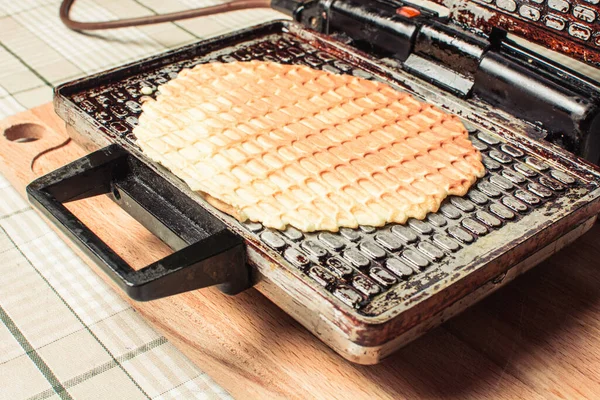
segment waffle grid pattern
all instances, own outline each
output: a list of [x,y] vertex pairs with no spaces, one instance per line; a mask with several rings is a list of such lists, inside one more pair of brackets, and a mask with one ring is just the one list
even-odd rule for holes
[[269,247],[278,252],[292,265],[300,269],[346,304],[370,314],[369,304],[372,299],[401,285],[405,296],[417,294],[422,288],[431,286],[448,275],[441,266],[454,265],[461,259],[461,252],[478,239],[517,221],[532,210],[582,184],[571,175],[553,168],[541,160],[505,143],[497,136],[473,130],[470,139],[481,152],[488,173],[469,190],[466,197],[452,196],[445,200],[437,213],[429,213],[424,221],[409,219],[406,225],[389,224],[382,228],[362,226],[358,229],[341,229],[339,233],[324,232],[304,233],[292,228],[282,231],[267,228],[257,223],[244,224],[245,228],[262,239]]
[[167,167],[196,191],[201,191],[235,208],[237,216],[240,220],[262,221],[265,226],[283,229],[289,224],[303,231],[336,230],[341,226],[356,228],[360,225],[382,226],[389,222],[404,223],[410,217],[421,219],[430,211],[436,211],[447,194],[464,195],[473,182],[484,173],[480,155],[467,139],[467,131],[459,120],[384,84],[348,75],[339,75],[306,67],[253,61],[244,63],[209,63],[182,71],[178,78],[160,86],[157,100],[149,99],[144,104],[139,126],[133,130],[145,154]]
[[[481,152],[486,175],[471,188],[465,197],[450,196],[442,204],[438,212],[428,214],[425,220],[409,219],[405,225],[389,224],[381,228],[362,226],[356,229],[342,228],[338,233],[326,232],[303,233],[292,227],[282,231],[265,227],[257,223],[238,224],[238,228],[244,230],[249,236],[259,240],[283,258],[288,264],[284,267],[302,271],[310,285],[323,288],[341,302],[365,315],[374,315],[387,311],[381,308],[371,309],[372,300],[398,289],[405,296],[414,295],[444,278],[452,268],[460,268],[461,253],[480,238],[513,223],[536,208],[549,206],[559,198],[570,197],[574,199],[583,195],[585,184],[566,172],[552,167],[540,158],[508,144],[496,135],[480,131],[467,124],[470,142]],[[224,62],[258,60],[276,61],[285,64],[304,65],[337,73],[345,73],[369,79],[378,79],[363,70],[313,47],[289,34],[267,35],[259,40],[253,40],[200,57],[176,62],[154,71],[128,77],[124,81],[74,94],[72,98],[83,110],[106,128],[105,133],[129,147],[140,151],[132,131],[137,124],[141,109],[142,88],[147,87],[153,90],[175,77],[179,70],[212,61]]]

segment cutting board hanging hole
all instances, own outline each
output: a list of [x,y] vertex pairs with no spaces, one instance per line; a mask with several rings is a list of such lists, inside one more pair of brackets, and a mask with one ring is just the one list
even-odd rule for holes
[[27,143],[39,140],[44,136],[45,129],[42,125],[34,123],[18,123],[20,124],[13,125],[4,130],[3,135],[6,140],[17,143]]

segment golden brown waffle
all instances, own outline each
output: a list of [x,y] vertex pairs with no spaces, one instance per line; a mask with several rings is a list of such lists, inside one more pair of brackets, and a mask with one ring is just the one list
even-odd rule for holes
[[339,75],[302,66],[253,61],[245,62],[203,64],[181,72],[177,78],[161,86],[156,100],[148,100],[142,106],[143,112],[134,133],[143,152],[182,179],[194,190],[202,192],[217,207],[241,220],[258,221],[269,227],[283,229],[289,224],[303,231],[325,230],[336,231],[341,227],[380,226],[390,222],[403,223],[410,217],[421,219],[429,212],[436,211],[447,195],[464,195],[477,178],[484,174],[481,156],[468,139],[467,131],[458,119],[381,83],[346,75]]

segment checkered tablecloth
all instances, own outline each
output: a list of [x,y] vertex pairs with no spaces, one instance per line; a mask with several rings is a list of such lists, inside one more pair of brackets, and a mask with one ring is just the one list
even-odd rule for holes
[[[6,180],[0,175],[0,399],[14,400],[25,399],[204,399],[231,398],[226,392],[152,328],[123,300],[85,265],[46,224]],[[83,35],[72,32],[62,26],[58,18],[59,0],[0,0],[0,118],[51,101],[53,86],[66,81],[231,30],[283,16],[271,10],[252,10],[158,25],[99,32]],[[74,18],[80,20],[102,20],[155,14],[214,4],[211,0],[183,0],[173,1],[151,0],[78,0],[73,11]]]

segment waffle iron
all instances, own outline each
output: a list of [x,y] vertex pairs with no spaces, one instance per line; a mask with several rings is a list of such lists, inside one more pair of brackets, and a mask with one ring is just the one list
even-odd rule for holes
[[[339,0],[314,1],[274,0],[272,6],[295,19],[271,22],[204,41],[65,84],[55,89],[54,105],[73,139],[92,153],[33,182],[26,189],[31,202],[84,251],[133,299],[147,301],[213,285],[231,296],[253,286],[345,358],[361,364],[376,364],[395,350],[468,307],[576,239],[592,226],[600,209],[600,170],[592,163],[598,161],[598,86],[588,79],[508,41],[498,29],[487,30],[485,24],[466,26],[468,12],[497,14],[509,0],[461,2],[462,7],[444,7],[430,1],[406,2]],[[472,143],[481,151],[487,172],[464,197],[450,197],[423,221],[411,219],[404,225],[391,224],[381,228],[364,226],[332,232],[302,233],[292,228],[280,232],[252,222],[242,223],[210,206],[175,176],[143,155],[132,132],[141,111],[141,97],[176,76],[179,70],[212,61],[226,62],[255,60],[308,65],[313,68],[378,80],[460,116],[469,130]],[[174,253],[139,270],[133,269],[65,207],[63,203],[105,194],[173,249]],[[593,44],[577,42],[579,48],[595,52]],[[551,0],[539,8],[549,12]],[[519,18],[508,12],[500,18]]]

